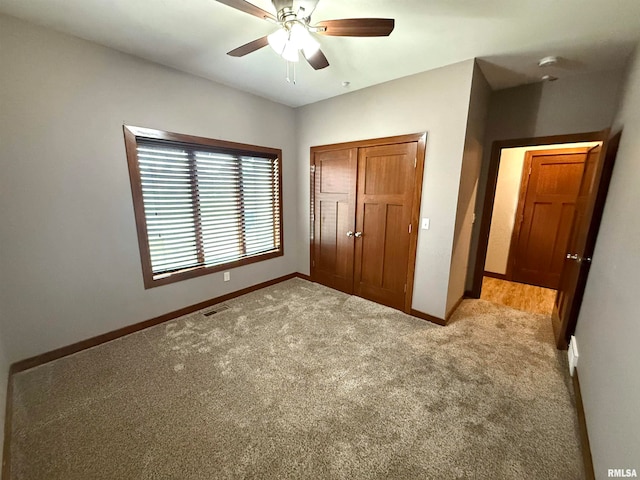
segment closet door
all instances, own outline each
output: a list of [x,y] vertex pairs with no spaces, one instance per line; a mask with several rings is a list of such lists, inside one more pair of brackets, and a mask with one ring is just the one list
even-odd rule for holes
[[411,236],[414,226],[410,227],[412,212],[416,171],[417,142],[360,148],[358,154],[358,178],[354,274],[354,293],[358,295],[398,309],[406,310],[405,304],[409,264]]
[[312,244],[312,265],[311,272],[313,280],[333,288],[349,293],[353,293],[354,236],[357,175],[357,148],[348,148],[340,150],[320,151],[314,152],[313,163],[315,172],[313,184],[314,192],[313,214],[314,224]]

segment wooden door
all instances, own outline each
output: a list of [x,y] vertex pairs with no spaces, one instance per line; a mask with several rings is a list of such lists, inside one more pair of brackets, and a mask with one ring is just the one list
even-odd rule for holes
[[[607,145],[594,147],[587,154],[584,172],[575,206],[575,212],[562,274],[552,316],[554,331],[558,348],[566,350],[570,336],[574,333],[581,304],[602,214],[620,138],[620,132]],[[602,133],[607,136],[608,131]]]
[[354,292],[358,295],[398,309],[406,310],[405,304],[410,257],[411,224],[417,159],[417,142],[378,146],[358,149],[358,182],[354,274]]
[[[322,151],[314,153],[313,160],[315,181],[313,186],[314,190],[313,215],[314,223],[312,243],[312,276],[315,281],[347,293],[353,293],[353,275],[354,241],[356,197],[357,173],[357,148],[348,148],[343,150]],[[346,235],[351,231],[351,236]]]
[[557,289],[562,271],[574,213],[576,200],[580,186],[584,168],[587,148],[566,151],[552,150],[527,152],[519,208],[520,228],[515,231],[516,238],[512,258],[513,281]]

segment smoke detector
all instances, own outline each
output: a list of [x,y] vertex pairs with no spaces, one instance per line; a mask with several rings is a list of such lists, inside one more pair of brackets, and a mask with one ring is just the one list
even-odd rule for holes
[[540,67],[548,67],[555,66],[558,62],[558,57],[554,56],[548,56],[539,60],[538,65]]
[[541,77],[542,82],[543,81],[547,81],[552,82],[557,80],[559,78],[552,75],[546,74]]

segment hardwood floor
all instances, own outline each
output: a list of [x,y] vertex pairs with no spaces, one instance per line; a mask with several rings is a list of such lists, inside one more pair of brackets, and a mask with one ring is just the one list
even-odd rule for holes
[[509,306],[516,309],[539,314],[551,315],[557,291],[550,289],[497,279],[485,276],[483,279],[481,299],[500,304]]

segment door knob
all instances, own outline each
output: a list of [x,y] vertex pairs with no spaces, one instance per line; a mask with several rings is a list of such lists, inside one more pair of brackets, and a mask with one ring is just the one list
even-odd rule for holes
[[588,263],[592,261],[593,260],[589,257],[582,257],[577,254],[573,254],[567,253],[566,258],[570,260],[573,260],[579,263],[585,262]]
[[354,235],[355,234],[351,231],[348,231],[346,234],[347,237],[353,237]]
[[354,236],[357,238],[363,237],[362,236],[362,232],[355,232]]

